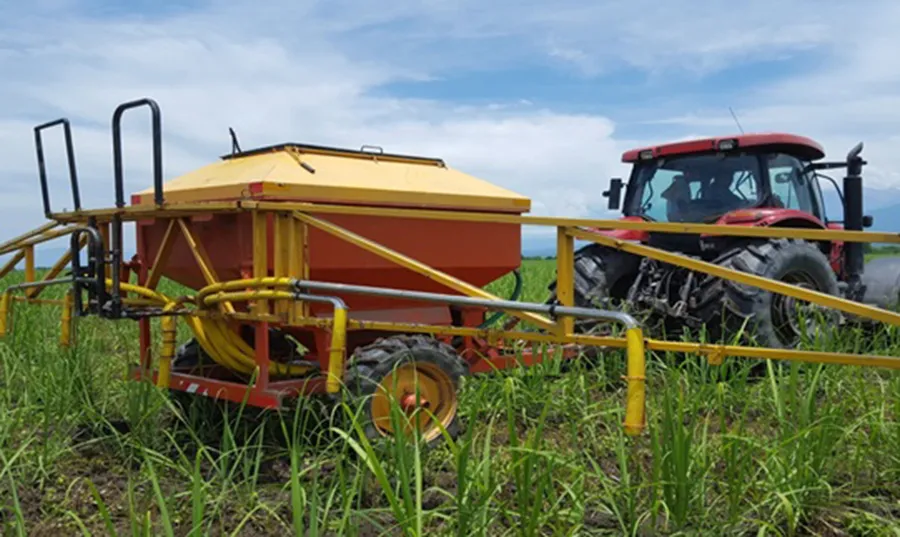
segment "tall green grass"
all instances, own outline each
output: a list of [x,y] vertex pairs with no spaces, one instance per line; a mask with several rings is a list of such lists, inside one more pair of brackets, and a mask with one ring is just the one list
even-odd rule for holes
[[[53,307],[16,307],[14,332],[0,343],[0,525],[8,535],[441,535],[472,536],[605,535],[900,535],[900,426],[900,377],[892,372],[852,367],[765,363],[761,373],[744,361],[730,360],[718,368],[695,356],[653,355],[648,368],[648,431],[635,439],[623,435],[624,363],[619,353],[607,353],[597,365],[577,362],[565,370],[556,362],[467,380],[459,397],[466,427],[460,436],[429,450],[409,440],[371,443],[350,419],[355,408],[305,399],[280,414],[196,398],[183,404],[151,386],[125,380],[127,367],[138,360],[136,326],[128,321],[79,320],[77,346],[65,351],[57,346],[59,314]],[[887,329],[872,339],[852,332],[824,343],[829,350],[899,354],[900,336]],[[555,270],[551,261],[526,262],[524,300],[543,300]],[[509,278],[490,286],[493,292],[506,296],[513,287]]]

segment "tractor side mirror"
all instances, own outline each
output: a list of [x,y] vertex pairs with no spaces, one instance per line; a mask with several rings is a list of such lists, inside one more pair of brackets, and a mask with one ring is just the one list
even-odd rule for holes
[[862,221],[862,225],[864,228],[868,228],[872,226],[874,222],[874,220],[873,216],[869,215],[864,215]]
[[621,178],[612,178],[610,181],[609,189],[603,192],[602,195],[609,198],[608,208],[611,210],[618,210],[620,206],[621,192],[623,186],[623,182]]

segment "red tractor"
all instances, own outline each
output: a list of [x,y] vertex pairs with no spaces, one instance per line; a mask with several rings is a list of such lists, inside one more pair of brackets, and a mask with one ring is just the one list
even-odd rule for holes
[[[863,217],[861,144],[852,149],[845,162],[822,162],[824,148],[809,138],[787,134],[749,134],[672,143],[627,151],[621,159],[633,165],[622,202],[623,180],[614,177],[605,193],[612,211],[623,207],[623,220],[639,221],[775,227],[861,230],[872,225],[871,217]],[[578,306],[626,307],[669,331],[704,327],[716,342],[749,321],[748,331],[762,345],[785,348],[795,346],[802,332],[813,329],[794,299],[592,243],[575,253],[575,301]],[[606,235],[700,258],[718,265],[888,308],[898,299],[900,259],[877,259],[863,271],[863,243],[815,242],[789,238],[767,239],[645,232],[628,230],[596,231]],[[827,219],[820,178],[828,179],[835,187],[843,203],[844,221]],[[819,171],[846,167],[843,188]]]

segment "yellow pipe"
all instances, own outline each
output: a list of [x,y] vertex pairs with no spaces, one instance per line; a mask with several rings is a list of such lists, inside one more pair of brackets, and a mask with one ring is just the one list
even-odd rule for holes
[[306,202],[263,201],[259,202],[241,202],[241,206],[246,209],[271,210],[279,211],[291,210],[318,215],[330,214],[405,218],[441,221],[499,223],[531,226],[581,228],[605,230],[624,230],[684,234],[705,234],[719,236],[772,238],[794,238],[815,241],[836,241],[870,243],[900,243],[900,233],[892,232],[858,231],[785,227],[757,227],[734,225],[673,223],[596,219],[572,218],[479,212],[472,210],[467,211],[334,205]]
[[61,224],[55,221],[51,221],[35,229],[25,233],[7,241],[0,245],[0,251],[5,251],[9,249],[15,249],[20,247],[20,243],[42,234]]
[[[727,356],[788,361],[874,367],[900,370],[900,358],[887,356],[758,347],[644,339],[645,350],[688,354],[693,353],[708,356]],[[563,336],[550,333],[496,330],[440,325],[352,320],[348,320],[348,329],[425,334],[433,336],[472,336],[488,340],[513,342],[524,341],[543,343],[569,344],[594,347],[627,348],[626,338],[575,334]],[[295,326],[315,326],[325,328],[330,326],[331,320],[326,318],[314,318],[300,321]]]
[[[566,233],[565,228],[557,228],[557,276],[556,297],[561,305],[568,307],[574,306],[574,276],[575,272],[574,249],[574,239]],[[569,316],[561,316],[558,321],[557,332],[563,335],[571,334],[574,330],[574,318]]]
[[344,368],[344,360],[346,341],[347,313],[346,309],[341,307],[334,307],[331,341],[329,353],[328,376],[326,383],[326,392],[331,394],[338,393],[343,378]]
[[63,347],[67,347],[71,346],[71,339],[72,317],[74,304],[73,293],[71,290],[66,293],[63,301],[61,322],[60,343]]
[[5,291],[0,299],[0,338],[5,337],[8,331],[8,320],[12,303],[10,291]]
[[736,270],[698,259],[648,246],[613,238],[595,233],[570,230],[570,234],[575,238],[596,243],[640,256],[653,259],[692,270],[759,288],[775,293],[785,295],[842,311],[850,314],[900,326],[900,314],[836,296]]
[[645,427],[645,383],[646,379],[645,362],[645,350],[642,330],[638,327],[626,329],[627,383],[626,410],[624,425],[625,433],[633,437],[639,435]]
[[0,278],[4,277],[15,268],[18,263],[25,257],[25,250],[20,250],[5,264],[0,269]]
[[172,360],[175,354],[176,338],[176,325],[174,316],[164,316],[161,320],[162,340],[162,346],[160,354],[158,375],[157,378],[157,385],[159,388],[168,389],[170,385],[170,379]]

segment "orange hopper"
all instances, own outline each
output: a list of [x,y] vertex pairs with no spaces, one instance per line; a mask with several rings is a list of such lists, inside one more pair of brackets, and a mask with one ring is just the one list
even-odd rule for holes
[[[438,159],[295,144],[287,144],[236,153],[163,184],[166,204],[243,200],[286,203],[306,203],[516,214],[530,210],[530,199],[451,168]],[[324,214],[313,215],[481,288],[521,265],[521,228],[516,224],[430,220],[395,216]],[[444,293],[456,293],[447,287],[315,228],[297,226],[307,234],[305,260],[308,273],[289,275],[312,280]],[[252,218],[250,213],[210,213],[187,222],[192,235],[204,248],[219,281],[253,277]],[[348,295],[342,296],[356,319],[407,322],[450,323],[449,306],[407,302],[371,296]],[[177,232],[162,275],[196,290],[208,284],[183,234]],[[155,260],[169,225],[164,219],[138,222],[138,246],[140,259]],[[152,188],[132,195],[132,205],[153,204]],[[268,228],[269,266],[273,266],[272,221]],[[311,304],[312,313],[326,315],[331,308]],[[304,248],[302,236],[295,248]]]

